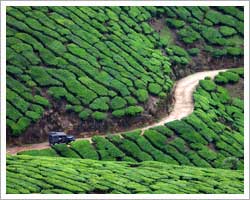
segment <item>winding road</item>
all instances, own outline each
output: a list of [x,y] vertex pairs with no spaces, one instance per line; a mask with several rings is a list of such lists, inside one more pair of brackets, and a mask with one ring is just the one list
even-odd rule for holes
[[[175,88],[174,93],[174,103],[173,108],[169,115],[168,114],[165,118],[164,116],[160,121],[147,126],[141,128],[143,134],[145,130],[146,130],[155,126],[163,125],[168,122],[185,117],[192,113],[194,108],[193,98],[192,95],[200,80],[204,79],[205,77],[209,77],[213,78],[220,72],[228,70],[229,69],[223,69],[221,70],[206,71],[195,73],[193,74],[183,78],[176,82],[174,88]],[[35,149],[44,149],[50,147],[48,143],[49,142],[45,142],[43,143],[42,143],[27,145],[12,147],[7,147],[7,151],[6,152],[10,154],[15,154],[20,151]],[[89,140],[91,143],[91,137],[89,138],[79,138],[76,140]],[[111,134],[114,135],[118,135],[122,133],[120,132],[118,133]],[[102,135],[103,137],[106,135]]]

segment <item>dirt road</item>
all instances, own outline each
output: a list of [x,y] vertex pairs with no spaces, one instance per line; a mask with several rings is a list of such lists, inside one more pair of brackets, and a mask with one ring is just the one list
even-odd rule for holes
[[[144,131],[155,126],[163,125],[168,122],[178,119],[180,119],[187,116],[193,112],[194,107],[192,94],[199,82],[199,80],[201,80],[208,76],[209,77],[213,78],[221,71],[226,71],[226,69],[224,70],[218,70],[199,72],[188,76],[177,81],[175,85],[174,97],[174,101],[173,108],[169,115],[163,118],[158,122],[152,124],[148,126],[141,128],[143,134]],[[13,147],[7,148],[7,153],[11,154],[15,154],[20,151],[35,149],[41,149],[48,148],[49,146],[47,141],[43,143],[28,145],[26,145],[18,147]],[[77,140],[82,140],[82,139],[91,141],[91,138],[80,138]],[[115,133],[111,135],[118,135],[122,133],[120,133]]]

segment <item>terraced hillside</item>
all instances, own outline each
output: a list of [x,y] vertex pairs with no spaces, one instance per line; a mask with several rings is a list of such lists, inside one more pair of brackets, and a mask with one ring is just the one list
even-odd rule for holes
[[[124,6],[119,7],[27,6],[8,6],[6,21],[7,92],[6,96],[7,114],[7,149],[12,147],[19,150],[17,155],[6,154],[6,190],[7,194],[194,194],[244,194],[244,189],[244,141],[244,67],[244,47],[244,7],[220,6],[203,7],[195,6],[144,7]],[[62,131],[77,136],[77,140],[68,144],[56,144],[49,147],[48,143],[43,143],[48,136],[48,131]],[[185,116],[173,114],[174,120],[163,121],[175,104],[177,90],[189,105]],[[178,91],[179,79],[195,72],[203,72],[212,77],[200,76],[194,80],[186,81],[187,91]],[[158,123],[163,126],[153,126]],[[36,144],[38,149],[32,149]],[[210,73],[206,70],[215,70]]]
[[100,160],[135,161],[140,162],[153,160],[173,164],[188,165],[202,167],[208,167],[232,169],[243,169],[244,150],[244,103],[242,99],[231,97],[228,90],[224,88],[228,85],[236,85],[243,77],[243,67],[225,72],[220,72],[213,81],[209,79],[201,80],[199,85],[194,93],[195,108],[192,114],[180,120],[173,121],[168,123],[163,126],[154,127],[143,132],[139,129],[132,132],[124,133],[121,135],[110,135],[106,137],[94,136],[91,143],[87,140],[80,140],[73,142],[68,146],[65,144],[58,144],[49,149],[25,151],[17,153],[22,154],[38,156],[45,156],[77,158]]
[[[7,140],[10,144],[39,142],[45,139],[49,130],[63,130],[76,135],[89,130],[96,131],[114,131],[124,127],[138,126],[153,121],[160,114],[168,111],[174,79],[192,72],[211,68],[230,67],[240,66],[243,62],[243,7],[237,7],[76,7],[22,7],[7,7]],[[163,21],[163,25],[159,22]]]
[[244,189],[243,184],[243,171],[239,170],[231,171],[233,170],[212,169],[172,165],[162,163],[153,161],[147,161],[140,163],[122,162],[118,163],[113,161],[100,161],[76,159],[27,156],[8,156],[7,161],[7,193],[18,194],[40,193],[45,194],[65,194],[96,193],[100,194],[104,193],[123,194],[137,193],[164,194],[190,194],[203,193],[223,194],[227,193],[242,194]]

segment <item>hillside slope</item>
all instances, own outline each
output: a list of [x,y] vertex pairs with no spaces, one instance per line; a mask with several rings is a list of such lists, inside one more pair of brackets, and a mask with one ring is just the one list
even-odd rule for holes
[[11,194],[15,193],[24,194],[34,193],[51,194],[56,193],[65,194],[76,193],[74,194],[85,193],[114,193],[118,194],[143,193],[157,194],[164,193],[185,194],[212,193],[223,194],[228,193],[243,194],[243,171],[238,171],[215,169],[211,169],[170,165],[154,161],[138,163],[132,163],[124,162],[120,163],[109,161],[100,161],[76,159],[62,158],[36,157],[32,156],[7,156],[7,193]]
[[244,103],[242,99],[231,97],[229,92],[226,88],[227,85],[236,85],[244,75],[243,67],[225,72],[220,72],[213,81],[208,78],[201,80],[193,95],[194,99],[194,112],[188,116],[180,120],[176,120],[166,123],[165,126],[157,126],[143,132],[139,129],[131,132],[127,132],[120,135],[109,135],[105,137],[95,136],[91,138],[92,144],[87,140],[80,140],[73,142],[68,146],[65,144],[56,144],[49,149],[25,151],[17,153],[38,156],[55,156],[70,157],[101,160],[133,161],[143,162],[141,161],[154,160],[173,164],[188,165],[202,167],[209,167],[233,169],[244,169]]
[[[243,44],[244,12],[242,7],[111,7],[23,7],[7,7],[7,138],[7,142],[13,144],[31,143],[44,141],[49,130],[62,130],[76,135],[89,131],[114,131],[154,121],[157,116],[168,111],[171,100],[171,91],[174,79],[182,77],[195,71],[239,66],[243,65]],[[159,19],[163,24],[158,24]]]

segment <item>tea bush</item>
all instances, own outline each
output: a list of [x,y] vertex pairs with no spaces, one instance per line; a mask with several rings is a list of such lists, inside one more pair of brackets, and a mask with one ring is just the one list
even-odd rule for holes
[[[201,85],[197,87],[194,93],[195,109],[192,114],[180,120],[177,120],[166,123],[165,126],[157,126],[143,132],[139,129],[135,131],[122,133],[121,135],[109,135],[104,138],[96,136],[92,138],[92,144],[86,141],[80,141],[72,142],[70,149],[74,149],[83,158],[92,158],[92,159],[141,162],[145,160],[154,160],[167,163],[205,167],[227,168],[234,169],[242,169],[244,136],[243,135],[243,125],[244,105],[242,100],[238,98],[231,98],[227,90],[221,86],[217,85],[207,77],[204,81],[212,82],[216,89],[206,91]],[[243,78],[242,70],[236,69],[226,71],[235,74],[240,74]],[[226,72],[222,72],[214,78],[222,76]],[[228,161],[230,157],[235,157],[234,161]],[[61,155],[59,150],[57,150],[58,155]],[[101,156],[97,157],[96,151]],[[198,101],[197,97],[201,98]],[[124,111],[121,109],[118,111]]]
[[[35,124],[39,116],[33,116],[28,109],[29,105],[37,104],[45,108],[63,101],[73,106],[82,106],[81,110],[70,110],[78,113],[82,121],[91,118],[97,120],[105,120],[112,116],[117,117],[141,115],[144,111],[140,104],[147,102],[151,93],[159,98],[166,96],[165,91],[170,91],[173,85],[170,77],[171,69],[169,60],[156,48],[159,37],[147,21],[154,15],[149,11],[141,7],[130,7],[123,9],[117,7],[119,11],[110,7],[98,7],[94,8],[84,7],[48,7],[44,8],[35,6],[28,10],[14,6],[7,9],[7,78],[9,83],[7,93],[7,101],[13,103],[14,107],[20,108],[24,117],[26,112]],[[21,116],[11,107],[8,112],[12,119],[17,120]],[[15,87],[19,83],[27,88],[26,95],[19,91]],[[17,129],[14,121],[8,122],[10,133]],[[95,111],[91,114],[83,112],[86,108]],[[46,93],[53,97],[49,103]],[[17,132],[25,132],[25,128]],[[17,83],[12,83],[14,78]],[[38,114],[42,116],[43,112]],[[161,70],[163,66],[165,70]],[[16,96],[13,92],[17,92]]]
[[[159,193],[218,193],[243,193],[244,186],[243,181],[243,170],[231,170],[191,167],[184,166],[180,167],[175,165],[166,164],[154,161],[149,161],[140,163],[122,162],[118,163],[113,161],[102,161],[74,159],[57,158],[41,157],[22,155],[16,156],[7,156],[7,193],[32,194],[30,193],[53,194],[65,194],[74,193],[72,194],[95,193],[99,192],[106,193]],[[181,187],[188,182],[189,184],[185,187]],[[213,185],[217,185],[216,189]]]

